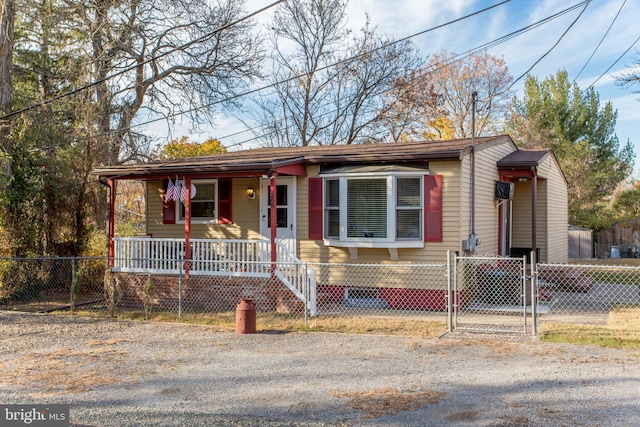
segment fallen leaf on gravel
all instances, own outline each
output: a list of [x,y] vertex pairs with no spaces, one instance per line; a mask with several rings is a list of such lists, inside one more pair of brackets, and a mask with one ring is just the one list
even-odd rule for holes
[[346,404],[352,408],[366,413],[365,418],[378,418],[385,415],[393,414],[404,411],[411,411],[420,409],[424,404],[438,403],[447,393],[429,390],[423,391],[401,391],[391,388],[380,389],[367,391],[345,393],[333,392],[334,396],[347,399]]

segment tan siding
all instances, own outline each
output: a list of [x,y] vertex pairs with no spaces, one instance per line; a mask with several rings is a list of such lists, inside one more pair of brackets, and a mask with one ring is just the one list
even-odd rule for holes
[[512,247],[531,247],[531,235],[532,231],[531,224],[531,180],[524,182],[516,182],[513,202],[512,221]]
[[[513,151],[513,147],[508,144],[501,144],[477,151],[475,158],[475,231],[480,242],[477,248],[477,254],[498,254],[499,244],[499,209],[495,197],[495,181],[499,180],[499,172],[496,165],[497,161]],[[471,231],[471,210],[472,200],[470,155],[464,158],[462,192],[463,196],[462,205],[463,209],[462,220],[460,228],[461,232],[460,240],[467,239]]]
[[[539,251],[539,262],[566,262],[568,258],[567,205],[567,190],[564,178],[557,164],[553,159],[549,157],[539,166],[540,176],[545,175],[547,179],[538,178],[538,192],[536,201],[537,207],[537,229],[536,244]],[[528,248],[532,247],[531,238],[532,229],[531,224],[532,209],[531,200],[531,181],[525,182],[516,182],[516,187],[513,205],[513,234],[512,247]]]
[[554,159],[549,158],[545,167],[549,176],[548,183],[548,207],[547,211],[548,223],[547,233],[549,242],[548,249],[548,256],[545,262],[558,263],[564,263],[568,261],[568,210],[567,189],[566,182],[563,175]]
[[[259,195],[258,193],[253,201],[247,198],[246,189],[252,187],[259,193],[259,180],[255,178],[237,178],[232,180],[232,216],[233,224],[192,224],[191,238],[218,238],[251,239],[259,238]],[[156,238],[183,238],[185,233],[183,223],[173,224],[162,224],[162,181],[152,181],[147,183],[147,232]]]
[[[515,194],[513,204],[513,213],[512,230],[513,234],[511,247],[516,248],[532,248],[532,200],[531,196],[532,184],[530,180],[525,182],[516,182]],[[536,244],[539,254],[540,261],[546,259],[547,255],[547,220],[546,216],[547,208],[546,198],[547,198],[547,180],[539,179],[537,184],[536,213]]]
[[536,234],[536,245],[538,249],[539,257],[538,255],[540,261],[546,261],[548,258],[548,245],[549,241],[548,234],[548,199],[549,195],[548,184],[548,180],[544,179],[538,179],[537,209],[536,216],[537,233]]
[[[299,254],[302,259],[309,262],[353,263],[396,263],[400,262],[419,263],[445,263],[447,250],[461,251],[462,240],[467,238],[470,232],[470,210],[471,198],[470,162],[468,155],[461,161],[430,161],[430,173],[443,176],[443,242],[426,242],[422,249],[398,249],[398,261],[391,261],[388,249],[358,249],[358,259],[351,259],[348,248],[326,248],[322,241],[301,240],[299,247]],[[497,253],[498,245],[498,209],[494,199],[494,181],[499,178],[496,162],[514,149],[510,144],[503,144],[479,151],[476,156],[476,232],[481,240],[480,250],[484,253]],[[308,235],[308,201],[306,192],[308,187],[300,185],[299,192],[299,239]],[[317,176],[317,170],[309,170],[309,176]]]

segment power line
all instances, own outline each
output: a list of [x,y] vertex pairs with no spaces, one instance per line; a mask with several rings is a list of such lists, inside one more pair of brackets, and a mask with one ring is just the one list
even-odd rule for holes
[[588,59],[576,76],[573,81],[574,84],[578,78],[589,63],[604,40],[613,26],[621,12],[626,3],[626,0],[624,0],[613,20],[609,26],[607,30],[596,47],[593,51]]
[[[489,42],[469,50],[463,54],[456,55],[454,59],[449,58],[441,63],[435,64],[430,68],[436,67],[433,71],[456,62],[476,52],[492,48],[547,23],[584,5],[588,5],[591,0],[586,0],[529,25]],[[148,125],[163,120],[167,120],[185,114],[250,95],[305,76],[308,74],[304,73],[260,87],[220,100],[184,111],[132,125],[128,129]],[[376,51],[426,33],[460,21],[504,4],[509,0],[500,3],[451,21],[385,44],[371,50],[322,67],[316,71],[321,71],[338,65],[361,56],[368,55]],[[238,146],[256,140],[273,133],[272,131],[229,145],[226,148]],[[584,11],[584,8],[581,13],[550,50],[531,67],[529,71],[545,56],[555,47],[577,20]],[[217,138],[221,140],[247,131],[251,131],[261,126],[259,126]],[[75,141],[76,142],[108,135],[116,131],[95,135]],[[513,85],[499,94],[507,92]]]
[[[156,122],[170,119],[216,105],[260,92],[264,90],[269,89],[281,84],[296,80],[307,75],[309,73],[301,73],[301,74],[267,85],[253,89],[204,105],[167,115],[160,118],[148,120],[128,127],[119,129],[119,131],[130,130],[134,128],[151,124]],[[315,71],[323,71],[360,57],[366,56],[377,51],[410,39],[444,27],[480,14],[507,3],[512,0],[504,0],[504,1],[445,23],[413,34],[398,40],[394,40],[370,50],[319,68]],[[74,141],[78,142],[109,135],[117,131],[115,130],[94,135]],[[52,145],[39,150],[65,145],[65,144]],[[269,6],[270,7],[285,0],[281,0]],[[261,11],[266,10],[264,7]]]
[[503,93],[507,92],[520,80],[525,76],[555,48],[560,42],[568,32],[579,19],[582,15],[588,6],[591,0],[587,0],[572,7],[574,9],[584,4],[584,7],[580,13],[569,26],[562,34],[550,49],[548,50],[537,60],[522,74],[516,79],[512,83]]
[[609,67],[590,85],[582,91],[584,92],[589,89],[593,87],[597,82],[613,68],[620,60],[621,59],[633,48],[638,41],[640,41],[640,37],[638,37]]
[[[529,25],[474,48],[470,49],[462,54],[459,54],[433,65],[429,68],[429,72],[433,72],[450,65],[478,52],[490,49],[528,32],[585,5],[585,8],[591,0],[587,0],[556,13]],[[260,139],[261,135],[253,137],[227,146],[227,148],[238,146],[255,140]],[[421,35],[430,30],[426,30],[404,38],[406,40],[417,35]],[[553,49],[576,21],[576,19],[560,38],[552,48]],[[232,136],[242,132],[236,132],[235,134],[223,136],[217,139],[222,140],[227,137]],[[496,95],[501,95],[513,88],[513,84],[504,91]],[[276,132],[272,131],[262,135],[267,136]],[[278,121],[284,120],[283,118],[270,123],[274,124]],[[552,50],[549,50],[543,57],[547,55]],[[378,95],[388,92],[385,90]],[[294,77],[295,78],[302,77],[303,75]],[[248,130],[256,129],[254,127]],[[540,61],[539,59],[534,66]],[[290,81],[286,79],[284,82]],[[278,82],[273,84],[280,84]],[[442,26],[434,27],[439,28]],[[532,66],[529,71],[534,67]],[[458,20],[451,22],[457,22]]]
[[169,50],[158,55],[141,62],[108,76],[81,87],[41,102],[4,115],[0,117],[0,121],[49,104],[62,99],[76,94],[117,77],[170,54],[187,48],[195,44],[211,37],[216,34],[251,18],[287,0],[278,0],[264,7],[245,16],[222,26],[209,33],[175,48]]

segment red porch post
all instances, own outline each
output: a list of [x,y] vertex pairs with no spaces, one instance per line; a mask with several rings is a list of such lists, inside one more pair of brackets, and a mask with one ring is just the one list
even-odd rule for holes
[[269,197],[271,213],[270,218],[270,238],[271,250],[272,274],[275,270],[275,264],[277,260],[276,246],[275,242],[277,235],[277,194],[276,196],[277,188],[277,172],[273,172],[270,176],[269,189]]
[[108,179],[107,183],[109,188],[110,197],[109,206],[108,233],[108,263],[109,267],[114,267],[115,246],[114,248],[115,226],[115,213],[116,193],[115,195],[116,185],[114,179]]
[[[531,217],[532,225],[532,237],[531,235],[532,251],[536,258],[536,262],[538,262],[537,257],[537,193],[537,169],[534,165],[531,169],[532,179],[532,219]],[[529,261],[533,264],[533,258]]]
[[191,177],[186,177],[184,181],[185,189],[185,198],[184,202],[185,206],[185,269],[185,276],[189,277],[190,264],[191,256],[190,237],[191,229],[191,213],[190,209],[191,205]]

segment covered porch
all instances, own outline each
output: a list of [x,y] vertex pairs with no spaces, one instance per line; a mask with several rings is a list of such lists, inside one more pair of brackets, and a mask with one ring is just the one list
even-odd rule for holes
[[[213,157],[210,164],[202,159],[184,159],[156,164],[121,166],[96,171],[109,190],[108,257],[110,270],[121,275],[172,276],[176,279],[202,277],[254,280],[277,282],[295,298],[303,302],[311,316],[315,314],[316,285],[314,271],[306,267],[296,255],[295,193],[296,177],[306,175],[306,167],[299,161],[288,156],[286,160],[240,158],[236,164],[218,164]],[[127,180],[141,181],[145,183],[146,236],[117,236],[115,211],[118,183]]]

